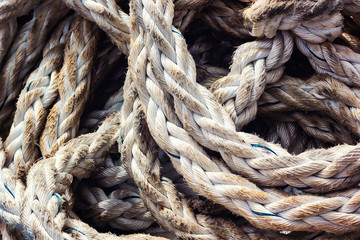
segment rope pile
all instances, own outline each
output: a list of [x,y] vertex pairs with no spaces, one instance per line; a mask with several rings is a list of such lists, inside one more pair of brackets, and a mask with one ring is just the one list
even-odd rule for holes
[[3,239],[314,239],[360,239],[360,144],[360,0],[133,0],[127,1],[105,0],[5,0],[0,3],[0,185],[0,230]]

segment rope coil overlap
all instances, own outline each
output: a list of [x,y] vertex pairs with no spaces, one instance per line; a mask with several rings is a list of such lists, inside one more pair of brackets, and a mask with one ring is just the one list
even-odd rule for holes
[[10,0],[0,3],[0,171],[0,230],[3,239],[318,239],[360,239],[360,150],[359,145],[360,127],[360,34],[360,2],[356,0],[215,0],[132,0],[128,1],[104,0]]

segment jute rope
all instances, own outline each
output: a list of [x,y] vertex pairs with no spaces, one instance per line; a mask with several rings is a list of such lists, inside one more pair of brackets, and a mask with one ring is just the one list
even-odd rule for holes
[[[315,1],[258,0],[254,1],[209,0],[133,0],[127,1],[102,0],[26,1],[16,0],[0,3],[0,76],[2,103],[0,107],[1,134],[5,142],[0,144],[0,231],[4,239],[165,239],[338,239],[359,239],[359,148],[359,45],[359,0]],[[303,64],[300,68],[310,70],[302,74],[293,64]]]

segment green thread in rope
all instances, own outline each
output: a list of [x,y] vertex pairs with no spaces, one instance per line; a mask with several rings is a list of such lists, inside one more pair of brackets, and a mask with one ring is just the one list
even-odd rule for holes
[[11,194],[14,199],[15,199],[15,197],[13,193],[11,191],[7,186],[8,185],[4,184],[5,189]]
[[311,54],[319,60],[325,62],[326,62],[326,60],[319,57],[313,52],[312,52],[310,48],[308,48]]
[[257,144],[251,144],[252,147],[256,147],[263,148],[271,152],[277,156],[278,156],[276,152],[275,152],[271,149],[265,146]]
[[0,107],[0,111],[1,111],[4,105],[8,98],[8,94],[3,100]]
[[53,195],[57,198],[58,202],[58,209],[56,214],[58,214],[60,211],[62,204],[62,202],[60,196],[56,193],[54,194]]
[[128,199],[136,199],[134,198],[140,199],[140,196],[130,196],[123,198],[120,200],[124,200],[124,201]]
[[266,213],[259,212],[251,210],[252,212],[258,215],[263,216],[270,216],[281,217],[277,215],[276,214]]

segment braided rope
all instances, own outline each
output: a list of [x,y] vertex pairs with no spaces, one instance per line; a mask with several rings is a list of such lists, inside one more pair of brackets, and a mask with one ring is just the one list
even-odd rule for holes
[[50,156],[54,154],[59,147],[63,143],[77,135],[78,126],[80,121],[80,117],[83,111],[90,92],[90,87],[91,75],[90,70],[93,65],[93,56],[96,49],[96,32],[94,26],[82,18],[78,17],[75,21],[73,29],[65,48],[65,52],[64,65],[59,74],[58,87],[60,99],[53,107],[48,115],[44,130],[40,139],[40,148],[43,155]]
[[17,104],[17,109],[15,113],[14,120],[8,136],[6,140],[5,145],[7,156],[6,167],[11,163],[10,167],[16,174],[18,178],[23,178],[29,168],[39,156],[39,152],[36,145],[45,121],[45,117],[49,107],[58,96],[56,80],[58,76],[58,70],[62,64],[64,47],[69,35],[71,24],[73,17],[69,17],[64,20],[57,28],[54,32],[48,43],[45,47],[43,53],[43,58],[38,67],[29,77],[26,82],[25,87],[20,94]]
[[[186,146],[187,153],[183,152],[185,146],[179,147],[180,143],[172,144],[175,138],[175,129],[179,129],[177,133],[189,143],[191,139],[174,124],[166,123],[161,125],[167,126],[167,131],[174,134],[171,139],[164,135],[165,131],[160,131],[158,124],[156,132],[153,123],[172,120],[171,114],[165,118],[157,117],[155,122],[152,117],[166,113],[165,109],[161,112],[150,109],[154,107],[159,108],[159,101],[152,100],[155,96],[144,92],[145,88],[149,91],[150,80],[154,82],[153,87],[157,86],[170,91],[174,99],[174,105],[178,112],[177,116],[181,119],[187,119],[196,124],[196,121],[191,113],[193,111],[200,115],[209,117],[212,113],[206,113],[207,108],[201,107],[199,100],[191,100],[193,96],[204,94],[202,98],[211,101],[211,97],[205,97],[207,92],[199,86],[195,89],[193,77],[186,69],[191,69],[192,62],[184,45],[184,40],[176,30],[171,31],[172,3],[164,2],[159,5],[148,1],[144,2],[140,1],[135,7],[136,19],[144,32],[144,36],[142,37],[139,30],[136,37],[141,39],[149,38],[145,51],[140,48],[132,47],[138,56],[129,59],[142,59],[148,55],[149,62],[152,66],[152,72],[146,72],[146,64],[131,62],[138,69],[132,73],[142,100],[147,107],[147,120],[151,134],[160,146],[170,153],[171,159],[175,161],[177,166],[181,160],[189,162],[189,150],[194,151],[196,143]],[[295,196],[288,198],[273,191],[264,192],[248,181],[238,176],[224,180],[224,172],[221,182],[231,186],[231,192],[224,188],[218,188],[214,185],[217,171],[210,175],[209,169],[213,172],[216,168],[213,163],[201,164],[190,161],[198,174],[191,174],[194,170],[188,167],[186,171],[181,169],[181,172],[191,186],[201,194],[222,204],[232,211],[247,218],[253,224],[264,229],[271,225],[279,229],[294,230],[305,230],[309,231],[320,230],[343,232],[356,230],[356,225],[342,225],[339,218],[334,216],[340,216],[356,221],[356,215],[347,215],[344,207],[338,208],[351,199],[333,198],[326,199],[314,196]],[[314,207],[309,214],[301,217],[292,210],[291,203],[295,204],[295,209],[310,208],[320,203],[324,206],[320,209]],[[193,126],[185,126],[200,143],[204,140],[198,137]],[[274,212],[273,206],[279,207],[286,202],[286,209]],[[195,181],[203,173],[201,188]],[[327,218],[319,224],[319,220],[310,216],[321,216]],[[162,13],[153,17],[154,9],[161,9]],[[150,55],[157,52],[163,60]],[[208,108],[214,108],[216,104],[206,104]],[[152,28],[146,25],[146,21],[152,22]],[[199,152],[195,160],[199,162],[201,154]],[[226,121],[223,117],[216,120]],[[251,190],[251,195],[244,193]],[[297,199],[296,204],[290,199]],[[335,224],[324,224],[329,221]],[[161,25],[157,25],[157,21],[161,21]],[[256,214],[259,212],[264,213],[265,215]],[[164,69],[164,71],[157,71],[157,69]],[[165,72],[170,75],[164,77]],[[171,83],[176,80],[180,83]],[[161,68],[156,65],[161,63]],[[182,163],[180,167],[186,167]],[[209,176],[213,176],[211,182]],[[160,80],[162,84],[156,83]],[[191,95],[185,93],[190,91]],[[186,78],[186,85],[183,83]],[[173,153],[176,148],[176,155]]]
[[48,35],[52,28],[58,20],[65,16],[68,12],[64,5],[60,0],[54,1],[42,1],[35,7],[33,18],[20,29],[16,38],[13,42],[8,54],[9,55],[0,74],[0,82],[2,86],[0,90],[1,107],[0,112],[0,123],[2,124],[2,128],[6,129],[7,125],[6,121],[8,121],[13,111],[16,98],[20,92],[23,80],[36,63],[46,42]]
[[255,118],[257,111],[257,102],[265,88],[266,84],[278,81],[282,75],[284,70],[283,64],[288,61],[292,53],[293,40],[290,34],[285,31],[280,33],[270,40],[259,40],[241,45],[236,51],[233,57],[233,64],[230,73],[225,77],[216,81],[212,87],[214,94],[218,100],[225,108],[232,118],[236,125],[237,129],[241,129],[246,124]]
[[[331,141],[339,142],[354,143],[359,136],[359,125],[357,111],[360,102],[357,97],[358,90],[355,88],[351,89],[344,84],[338,82],[334,79],[326,76],[315,76],[304,83],[301,79],[285,78],[277,84],[268,87],[265,94],[262,96],[263,100],[259,102],[261,113],[269,114],[273,114],[272,111],[285,112],[297,110],[305,111],[309,112],[313,111],[317,111],[326,116],[329,116],[337,122],[327,130],[329,132],[339,126],[344,126],[348,131],[342,131],[332,137]],[[326,125],[322,124],[323,130]],[[271,102],[276,104],[268,104]],[[260,105],[264,105],[263,109]]]
[[[127,12],[126,1],[102,0],[63,1],[80,15],[67,17],[69,11],[61,1],[26,1],[18,0],[0,2],[0,58],[3,62],[0,77],[2,83],[3,103],[0,110],[1,134],[5,136],[12,125],[3,147],[0,143],[0,230],[3,237],[11,239],[164,239],[142,234],[118,236],[97,232],[112,229],[134,230],[170,238],[201,239],[359,239],[359,185],[358,167],[359,152],[357,144],[359,135],[358,108],[358,1],[264,0],[238,2],[227,0],[175,0],[130,0],[130,16]],[[293,67],[301,53],[310,60],[301,69],[313,66],[314,70],[302,75]],[[129,69],[123,88],[124,64],[121,54],[128,55]],[[112,162],[111,156],[118,144],[122,161]],[[97,230],[82,222],[73,210],[79,211],[81,218],[90,220]],[[239,44],[228,72],[232,47]],[[77,137],[80,123],[81,133],[92,132]],[[18,97],[16,111],[12,106]],[[251,35],[259,38],[250,42]],[[99,33],[97,26],[107,34]],[[79,194],[84,200],[79,203]],[[188,49],[185,38],[190,42]]]

